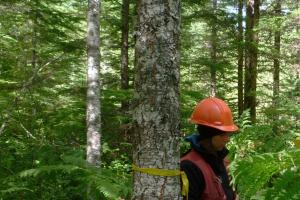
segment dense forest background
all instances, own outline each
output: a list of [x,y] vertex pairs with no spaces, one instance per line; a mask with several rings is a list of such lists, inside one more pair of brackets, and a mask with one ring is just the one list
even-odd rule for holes
[[[136,1],[101,0],[100,25],[100,66],[101,90],[100,94],[101,110],[101,167],[86,166],[86,62],[86,29],[87,2],[74,0],[1,0],[0,5],[0,183],[0,199],[130,199],[132,192],[132,151],[134,138],[132,132],[132,101],[134,90],[135,59],[134,50],[136,33],[135,28],[137,22]],[[298,0],[227,1],[207,0],[186,0],[181,2],[180,76],[181,136],[181,153],[185,152],[189,147],[184,141],[184,136],[194,133],[194,126],[188,123],[188,118],[197,102],[203,98],[213,94],[227,101],[233,110],[235,120],[240,128],[239,133],[233,136],[229,145],[233,180],[241,199],[300,199],[300,150],[300,105],[300,4]],[[259,2],[259,15],[254,16],[255,26],[251,27],[249,11],[250,2]],[[251,71],[252,61],[256,67],[256,71]]]

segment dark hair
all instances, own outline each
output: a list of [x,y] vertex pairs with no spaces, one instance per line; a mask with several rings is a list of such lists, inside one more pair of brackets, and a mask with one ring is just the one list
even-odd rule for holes
[[218,129],[203,125],[198,125],[197,127],[198,133],[200,136],[200,140],[210,138],[216,135],[219,135],[224,133],[225,132]]

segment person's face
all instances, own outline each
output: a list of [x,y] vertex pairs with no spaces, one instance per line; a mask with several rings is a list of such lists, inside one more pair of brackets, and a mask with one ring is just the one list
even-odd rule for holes
[[215,150],[217,151],[221,151],[226,145],[230,140],[230,135],[233,133],[227,132],[229,133],[224,133],[220,135],[213,136],[211,142],[212,140],[212,145]]

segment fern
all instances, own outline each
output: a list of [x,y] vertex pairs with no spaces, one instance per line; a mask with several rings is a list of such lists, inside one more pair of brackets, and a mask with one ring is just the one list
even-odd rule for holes
[[248,156],[248,157],[238,161],[234,161],[232,164],[231,169],[233,173],[233,181],[236,186],[241,197],[241,199],[247,200],[250,199],[267,199],[265,200],[274,199],[299,199],[300,192],[300,188],[299,184],[300,174],[298,170],[298,166],[300,166],[300,151],[284,151],[277,153],[267,153],[258,155]]
[[81,199],[86,199],[87,188],[93,188],[96,197],[102,196],[102,199],[117,200],[117,199],[129,197],[131,190],[131,184],[130,175],[119,173],[119,174],[115,171],[107,169],[102,169],[84,166],[68,165],[46,165],[48,166],[43,166],[33,169],[28,169],[21,172],[17,175],[10,176],[5,179],[1,180],[5,185],[6,187],[2,189],[0,187],[0,195],[8,197],[5,199],[11,199],[20,192],[26,196],[34,198],[40,198],[45,199],[52,198],[61,189],[62,191],[65,186],[69,187],[62,193],[60,193],[62,199],[67,197],[72,199],[71,195]]
[[83,169],[77,166],[67,165],[51,165],[47,166],[42,166],[38,168],[34,169],[30,169],[20,172],[19,176],[22,178],[31,177],[35,177],[41,174],[42,173],[46,173],[48,174],[59,171],[62,171],[69,174],[76,170],[83,170]]
[[251,127],[250,111],[249,109],[248,109],[244,111],[241,115],[237,121],[237,124],[240,129],[241,133],[242,132],[247,128]]
[[235,178],[235,179],[239,180],[236,183],[238,190],[243,191],[242,193],[244,197],[253,196],[256,192],[257,191],[263,188],[263,187],[269,180],[277,171],[278,167],[275,162],[272,162],[273,158],[274,159],[272,155],[266,154],[268,155],[260,156],[253,156],[238,163],[237,169],[239,172]]
[[299,186],[300,178],[300,174],[298,170],[293,168],[292,168],[283,172],[279,178],[275,179],[272,183],[273,187],[269,188],[265,193],[267,193],[265,195],[266,199],[273,199],[284,200],[288,199],[290,200],[295,199],[300,199],[300,184]]
[[5,190],[0,190],[0,194],[4,195],[8,193],[14,193],[22,191],[27,191],[32,192],[34,191],[27,188],[21,187],[11,187]]
[[86,177],[86,180],[94,185],[95,188],[102,194],[103,194],[105,198],[114,200],[114,199],[118,200],[121,196],[123,197],[127,197],[130,195],[131,189],[131,181],[129,177],[117,175],[116,177],[116,172],[113,171],[108,169],[104,169],[98,170],[100,169],[96,169],[91,171],[90,175]]

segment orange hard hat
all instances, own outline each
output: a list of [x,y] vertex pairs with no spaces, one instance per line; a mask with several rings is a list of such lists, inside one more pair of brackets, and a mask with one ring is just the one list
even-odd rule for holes
[[231,110],[227,104],[222,100],[214,97],[209,97],[199,102],[196,106],[190,118],[190,122],[194,124],[198,124],[207,126],[211,127],[227,132],[233,132],[238,130],[238,127],[234,124]]

